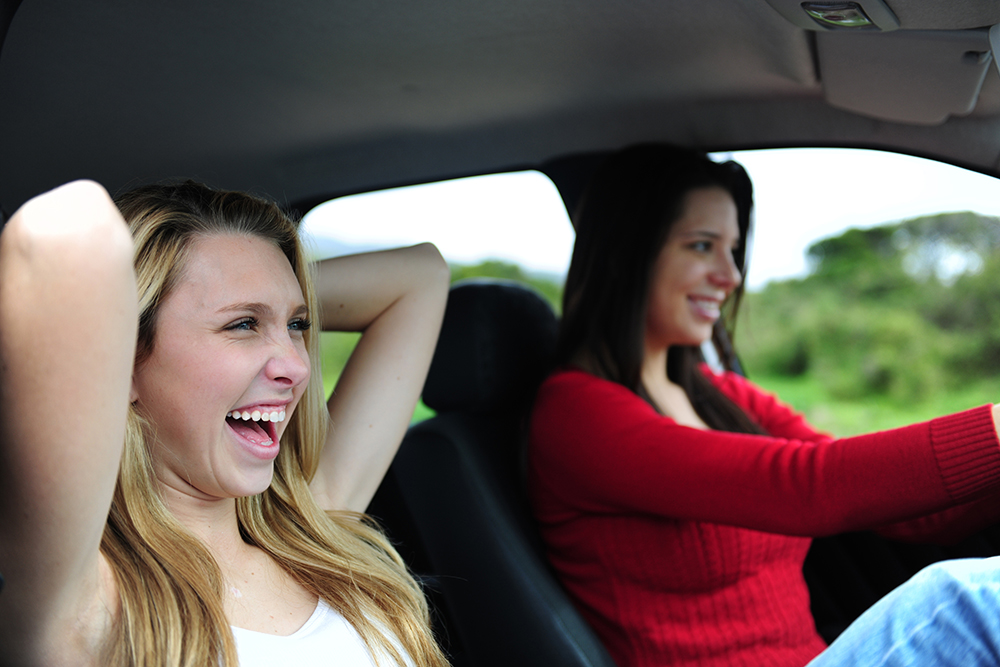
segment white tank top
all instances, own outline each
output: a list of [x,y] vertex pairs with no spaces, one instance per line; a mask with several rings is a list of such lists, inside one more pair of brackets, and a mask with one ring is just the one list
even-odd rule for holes
[[[333,664],[345,667],[376,667],[376,663],[364,642],[350,623],[320,599],[315,611],[302,627],[290,636],[280,636],[232,627],[241,667],[273,667],[279,665],[293,665],[297,667],[327,667]],[[386,654],[380,662],[382,667],[394,664]],[[406,654],[406,665],[413,665]]]

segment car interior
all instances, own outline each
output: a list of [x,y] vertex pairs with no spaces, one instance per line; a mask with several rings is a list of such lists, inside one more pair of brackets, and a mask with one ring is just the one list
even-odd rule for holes
[[[338,196],[467,176],[535,169],[551,178],[571,211],[603,155],[632,143],[663,142],[711,151],[797,147],[861,147],[927,157],[1000,178],[1000,4],[992,0],[702,0],[610,2],[595,0],[543,0],[399,2],[177,0],[136,3],[88,0],[0,0],[0,213],[10,216],[25,200],[72,179],[93,178],[113,193],[165,178],[190,177],[218,187],[264,193],[299,215]],[[521,478],[523,420],[554,340],[558,317],[534,291],[504,281],[477,281],[454,287],[423,398],[438,416],[412,427],[369,512],[383,523],[412,568],[426,585],[442,642],[456,665],[612,665],[611,660],[548,569],[530,518]],[[1000,554],[1000,535],[990,529],[952,548],[900,545],[864,533],[817,540],[806,567],[818,629],[830,640],[875,600],[927,563],[949,556]],[[816,179],[816,197],[845,197],[853,175]],[[739,368],[721,340],[723,362]]]

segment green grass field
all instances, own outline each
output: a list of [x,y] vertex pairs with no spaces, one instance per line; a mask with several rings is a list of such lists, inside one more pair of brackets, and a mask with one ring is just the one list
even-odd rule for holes
[[989,403],[1000,402],[1000,382],[984,380],[964,387],[958,390],[938,392],[935,398],[919,404],[904,406],[877,398],[870,397],[857,401],[844,401],[831,398],[821,383],[807,376],[793,378],[752,375],[751,380],[804,414],[811,424],[817,428],[837,436],[847,436],[899,427]]
[[[794,378],[751,374],[751,380],[805,415],[811,424],[817,428],[838,436],[846,436],[887,429],[914,423],[988,403],[1000,402],[1000,381],[985,380],[954,390],[937,392],[933,399],[922,403],[903,406],[896,402],[870,397],[855,402],[834,399],[820,382],[808,376]],[[324,388],[327,396],[331,393],[342,369],[361,334],[322,332],[321,344]],[[433,416],[434,412],[421,401],[417,405],[413,418],[414,423]]]

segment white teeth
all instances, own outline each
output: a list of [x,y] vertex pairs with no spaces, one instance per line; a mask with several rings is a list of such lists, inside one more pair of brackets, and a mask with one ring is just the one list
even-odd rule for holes
[[255,409],[252,413],[248,411],[240,411],[236,410],[226,415],[230,418],[244,420],[280,422],[285,420],[286,415],[285,411],[263,412]]

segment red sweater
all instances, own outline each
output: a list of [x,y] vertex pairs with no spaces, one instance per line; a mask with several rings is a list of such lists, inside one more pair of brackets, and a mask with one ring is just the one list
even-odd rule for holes
[[710,375],[718,387],[756,420],[771,436],[736,434],[687,428],[659,414],[627,388],[577,370],[562,370],[549,377],[539,391],[532,418],[529,481],[533,504],[553,566],[583,613],[620,666],[802,666],[826,647],[814,628],[802,567],[812,537],[873,527],[903,538],[921,538],[995,521],[1000,503],[989,496],[1000,491],[1000,450],[989,406],[886,432],[837,440],[813,430],[799,415],[736,374]]

